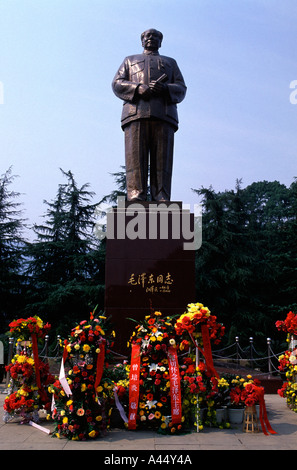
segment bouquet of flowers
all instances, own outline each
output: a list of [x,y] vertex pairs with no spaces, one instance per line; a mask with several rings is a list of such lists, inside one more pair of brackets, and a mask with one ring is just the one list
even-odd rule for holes
[[183,335],[184,333],[188,333],[191,338],[195,338],[195,342],[199,345],[203,345],[202,337],[201,332],[201,325],[207,325],[209,333],[209,338],[214,341],[214,344],[219,344],[220,341],[225,332],[225,328],[222,324],[217,322],[217,317],[211,314],[210,310],[201,303],[190,303],[187,307],[187,311],[179,317],[175,324],[176,333],[179,335]]
[[235,408],[242,408],[246,406],[251,406],[258,403],[259,399],[257,394],[257,390],[260,385],[260,381],[256,379],[253,379],[251,375],[249,375],[245,378],[238,376],[231,380],[230,387],[230,407]]
[[251,406],[255,405],[259,403],[259,391],[258,393],[259,387],[254,383],[247,383],[245,386],[242,397],[244,401],[245,406]]
[[13,417],[17,415],[22,416],[24,421],[28,420],[39,421],[38,410],[41,408],[48,409],[50,405],[49,396],[46,391],[48,384],[52,382],[54,378],[49,372],[49,365],[39,360],[37,343],[39,338],[44,338],[49,331],[50,327],[48,323],[44,324],[40,317],[34,316],[26,319],[22,318],[15,320],[9,324],[11,336],[17,339],[17,350],[20,352],[14,356],[10,364],[6,367],[6,371],[10,373],[10,382],[9,387],[11,393],[6,397],[4,405],[5,413],[4,419],[6,422]]
[[289,334],[296,335],[297,335],[297,315],[291,311],[287,314],[287,315],[285,320],[281,321],[277,321],[275,325],[278,330],[279,331],[283,331]]
[[4,408],[5,412],[4,421],[7,422],[14,417],[21,415],[23,422],[31,420],[38,422],[39,418],[38,409],[50,410],[50,401],[49,396],[46,392],[48,385],[54,381],[54,377],[49,372],[49,368],[48,364],[41,361],[38,362],[38,366],[40,386],[37,386],[34,360],[30,353],[31,352],[27,345],[25,350],[14,356],[10,364],[6,366],[6,370],[10,375],[10,382],[9,387],[12,391],[6,398],[4,402]]
[[20,342],[21,341],[29,340],[30,337],[35,334],[39,338],[44,338],[49,331],[51,327],[51,325],[47,323],[46,324],[37,316],[33,316],[35,317],[30,317],[26,319],[21,318],[13,321],[9,324],[11,336],[18,338]]
[[214,367],[211,348],[211,341],[218,345],[225,331],[225,328],[222,324],[217,322],[217,317],[211,314],[210,310],[201,303],[192,303],[187,305],[187,311],[178,318],[175,324],[175,329],[178,336],[185,339],[190,337],[192,343],[196,349],[196,355],[198,355],[198,350],[203,353],[208,371],[212,375],[218,377],[218,375]]
[[[189,348],[189,341],[177,342],[172,318],[168,317],[163,318],[161,312],[156,311],[145,317],[144,321],[138,324],[130,339],[131,351],[131,365],[127,367],[129,375],[130,394],[129,399],[129,416],[128,425],[129,429],[142,428],[150,428],[163,433],[176,433],[184,429],[186,421],[182,407],[179,374],[179,365],[177,359],[177,352],[186,352]],[[174,416],[173,403],[178,405],[181,413],[179,417]],[[130,426],[132,414],[135,423],[135,427]],[[137,350],[134,363],[132,357]]]
[[72,329],[69,339],[65,343],[63,360],[69,361],[70,366],[64,378],[60,372],[60,378],[48,388],[54,399],[54,409],[51,417],[56,422],[54,437],[65,437],[72,440],[83,440],[92,439],[104,434],[109,426],[114,385],[112,380],[104,373],[112,356],[110,350],[114,341],[114,332],[110,330],[108,319],[104,315],[95,316],[92,311],[89,321],[84,320]]

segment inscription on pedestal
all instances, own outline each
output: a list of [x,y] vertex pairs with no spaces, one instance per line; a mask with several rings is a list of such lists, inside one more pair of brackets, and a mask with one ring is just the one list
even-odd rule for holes
[[[160,212],[156,203],[152,208],[148,202],[140,205],[142,211],[134,225],[136,233],[143,233],[142,237],[127,237],[127,226],[132,223],[133,216],[129,202],[124,208],[114,209],[107,217],[107,234],[110,226],[114,235],[120,234],[120,237],[106,238],[106,275],[105,308],[106,314],[111,314],[117,335],[116,345],[122,353],[126,352],[126,344],[135,326],[128,318],[140,320],[150,312],[150,308],[161,311],[163,315],[179,315],[184,312],[188,303],[195,301],[195,250],[184,250],[184,245],[190,238],[185,239],[180,231],[179,237],[172,222],[179,217],[180,223],[185,216],[181,203],[175,203],[174,212],[170,210],[166,215],[168,222],[167,237],[162,237],[160,218],[164,212]],[[189,227],[188,231],[194,238],[194,222],[193,214],[188,213]],[[136,225],[141,220],[145,220],[145,234],[156,233],[156,238],[144,237],[144,229]],[[149,223],[154,219],[158,224],[152,228]],[[126,225],[118,227],[119,220]],[[155,212],[152,220],[152,211],[155,207]],[[122,211],[119,218],[118,210]],[[163,205],[162,211],[166,210]]]

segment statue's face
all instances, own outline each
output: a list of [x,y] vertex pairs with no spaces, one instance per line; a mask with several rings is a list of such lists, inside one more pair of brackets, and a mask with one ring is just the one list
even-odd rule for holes
[[158,50],[161,46],[161,39],[157,31],[153,30],[149,30],[145,32],[144,32],[142,40],[142,45],[146,50],[150,50],[154,51]]

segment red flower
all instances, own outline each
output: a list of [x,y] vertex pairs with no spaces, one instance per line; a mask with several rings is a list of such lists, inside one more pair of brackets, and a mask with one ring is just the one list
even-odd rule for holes
[[283,321],[277,321],[275,325],[276,325],[276,328],[280,331],[282,331],[296,335],[297,333],[297,315],[290,311],[287,315],[286,319]]
[[247,399],[246,397],[245,404],[247,406],[251,406],[256,405],[254,404],[258,401],[255,398],[249,397]]
[[186,371],[186,373],[193,374],[194,374],[196,369],[194,365],[193,364],[189,365],[189,366]]

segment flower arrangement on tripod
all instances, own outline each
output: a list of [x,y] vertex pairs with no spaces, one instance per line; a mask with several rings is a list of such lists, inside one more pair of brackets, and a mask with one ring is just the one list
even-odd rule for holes
[[40,360],[38,352],[38,340],[45,337],[50,328],[50,324],[44,324],[40,318],[36,316],[25,319],[21,318],[10,323],[10,333],[16,340],[16,346],[17,352],[12,359],[10,364],[6,366],[6,371],[10,374],[9,393],[4,402],[4,411],[5,409],[4,421],[7,422],[14,417],[18,416],[22,417],[23,422],[27,422],[31,420],[35,422],[39,422],[39,415],[38,411],[41,409],[48,410],[50,407],[50,398],[47,389],[48,385],[54,381],[54,377],[49,373],[49,365]]
[[225,328],[222,324],[217,322],[217,317],[211,314],[210,310],[201,303],[190,303],[187,307],[187,311],[178,318],[175,324],[175,328],[177,335],[181,337],[182,340],[187,340],[189,337],[193,346],[194,345],[196,349],[196,359],[200,352],[203,354],[208,372],[213,376],[219,377],[214,367],[211,348],[211,340],[215,345],[219,344],[225,332]]
[[143,321],[138,323],[130,339],[131,353],[131,363],[128,368],[129,376],[129,402],[128,429],[153,429],[159,432],[173,434],[185,430],[187,420],[184,411],[181,397],[182,393],[178,357],[179,352],[185,353],[189,348],[189,341],[185,340],[177,342],[172,317],[162,317],[161,312],[156,311],[145,317]]
[[6,371],[10,373],[10,383],[9,385],[11,392],[5,399],[4,404],[5,415],[4,419],[6,422],[17,416],[21,416],[24,423],[31,420],[38,423],[39,419],[38,409],[50,410],[50,400],[46,390],[48,385],[55,379],[49,372],[49,365],[39,361],[39,369],[40,379],[42,386],[43,394],[40,393],[40,390],[36,383],[35,366],[34,360],[31,355],[28,347],[26,351],[14,356],[10,364],[6,367]]
[[[195,369],[194,376],[190,377],[191,386],[187,388],[187,393],[193,393],[190,402],[195,405],[197,431],[203,427],[203,422],[207,425],[214,425],[216,422],[216,415],[214,398],[219,394],[218,382],[220,378],[214,367],[211,348],[211,341],[215,344],[219,344],[225,332],[225,328],[221,323],[217,322],[217,317],[211,314],[210,310],[201,303],[191,303],[187,305],[187,311],[176,320],[175,327],[176,333],[183,341],[190,340],[190,345],[195,347]],[[202,394],[195,385],[194,380],[201,380],[201,376],[204,376],[203,385],[203,389],[204,393]],[[204,414],[201,413],[201,406],[198,407],[200,401],[200,405],[204,406],[206,410]],[[202,353],[204,362],[203,363],[199,354]],[[194,357],[192,356],[193,365],[194,363]]]
[[[50,386],[49,390],[53,397],[52,418],[55,423],[54,437],[63,437],[73,440],[82,440],[93,439],[105,434],[109,426],[113,397],[113,382],[105,372],[112,357],[110,349],[113,345],[115,334],[111,331],[109,319],[102,315],[95,316],[92,311],[89,321],[83,320],[72,329],[69,339],[65,341],[64,350],[59,380]],[[64,363],[68,361],[71,366],[64,374]]]

